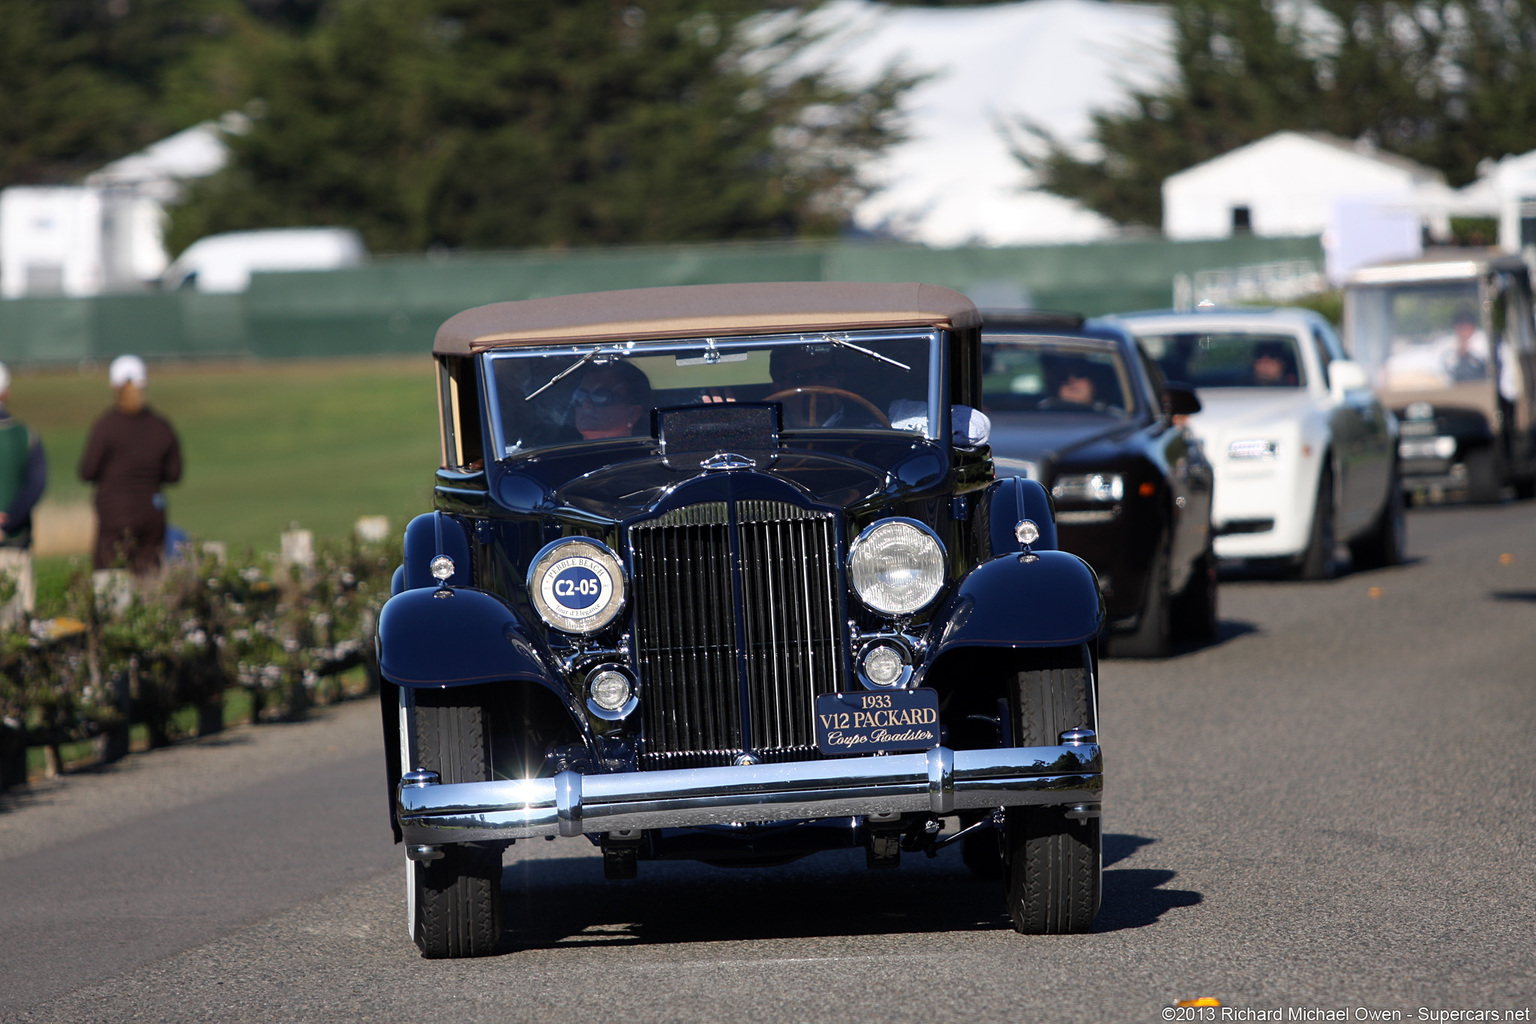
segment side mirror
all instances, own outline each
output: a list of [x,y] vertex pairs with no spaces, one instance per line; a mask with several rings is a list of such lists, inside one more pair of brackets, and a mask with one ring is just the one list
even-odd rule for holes
[[1335,397],[1342,398],[1346,392],[1355,390],[1368,389],[1370,384],[1368,375],[1360,364],[1351,360],[1334,360],[1328,367],[1330,390]]
[[1201,412],[1202,406],[1193,386],[1180,382],[1169,381],[1164,384],[1163,391],[1164,412],[1170,416],[1186,416]]

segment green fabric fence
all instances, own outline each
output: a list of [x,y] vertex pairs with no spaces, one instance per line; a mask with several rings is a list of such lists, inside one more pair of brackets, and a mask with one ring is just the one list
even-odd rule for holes
[[104,361],[127,351],[154,358],[349,356],[427,352],[437,325],[460,309],[489,302],[599,290],[679,284],[796,280],[915,281],[952,287],[978,296],[1027,295],[1038,308],[1094,314],[1169,306],[1175,275],[1285,260],[1308,260],[1323,265],[1319,238],[1237,238],[1206,242],[1133,241],[1062,246],[936,250],[912,246],[842,242],[656,246],[592,250],[379,257],[364,267],[326,272],[257,273],[243,295],[204,295],[193,292],[101,296],[87,299],[35,298],[0,301],[0,359],[10,364],[57,365]]

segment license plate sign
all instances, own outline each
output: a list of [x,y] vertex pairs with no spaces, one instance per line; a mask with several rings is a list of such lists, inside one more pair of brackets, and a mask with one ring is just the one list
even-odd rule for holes
[[818,695],[815,709],[817,741],[822,754],[849,755],[895,751],[925,751],[940,743],[937,693],[934,689],[920,688],[911,690],[869,691]]

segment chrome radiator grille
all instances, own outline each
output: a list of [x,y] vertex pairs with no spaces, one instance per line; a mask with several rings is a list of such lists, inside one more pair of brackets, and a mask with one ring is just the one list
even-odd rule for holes
[[[767,762],[817,757],[812,716],[815,694],[836,691],[840,661],[835,523],[831,515],[772,501],[738,502],[734,527],[725,502],[688,506],[632,528],[637,658],[642,681],[645,736],[641,767],[662,768],[725,764],[748,749]],[[733,571],[732,530],[740,557],[739,580]]]

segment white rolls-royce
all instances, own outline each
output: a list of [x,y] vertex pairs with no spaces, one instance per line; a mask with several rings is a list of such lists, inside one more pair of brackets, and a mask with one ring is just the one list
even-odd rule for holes
[[1218,558],[1279,566],[1304,579],[1325,579],[1335,572],[1337,546],[1347,544],[1357,569],[1400,563],[1406,550],[1403,499],[1397,471],[1397,422],[1370,391],[1364,369],[1347,359],[1337,335],[1324,317],[1307,309],[1202,309],[1195,311],[1126,314],[1116,318],[1129,328],[1166,378],[1194,386],[1203,407],[1187,424],[1204,445],[1216,477],[1212,517]]

